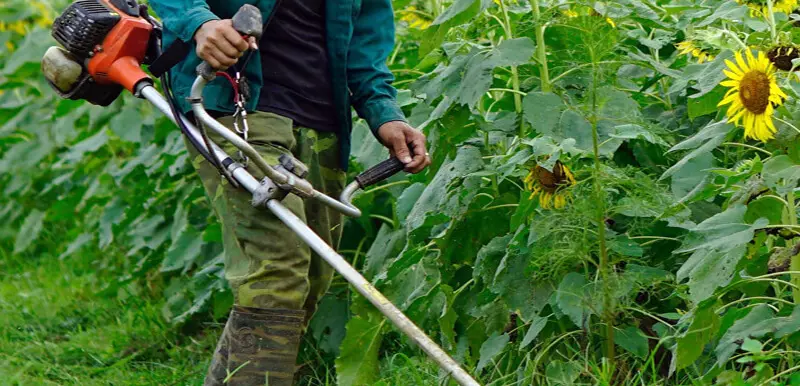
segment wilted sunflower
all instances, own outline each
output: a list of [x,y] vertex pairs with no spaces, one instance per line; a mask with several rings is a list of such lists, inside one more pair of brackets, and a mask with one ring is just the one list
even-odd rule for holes
[[[747,5],[750,9],[752,16],[760,16],[767,15],[769,10],[768,7],[767,0],[736,0],[738,4]],[[777,12],[789,14],[798,7],[798,0],[775,0],[773,3],[773,12]]]
[[531,199],[538,194],[540,206],[544,209],[554,208],[559,209],[565,207],[567,202],[571,195],[566,188],[575,184],[575,179],[568,167],[557,161],[552,172],[538,165],[534,166],[530,171],[524,181],[526,190],[531,191]]
[[800,49],[791,45],[786,45],[784,46],[778,46],[773,48],[767,52],[768,59],[779,69],[785,71],[790,71],[793,69],[793,65],[792,61],[795,59],[800,58]]
[[678,49],[680,54],[689,54],[697,59],[700,64],[705,62],[714,60],[714,56],[706,50],[702,48],[697,46],[694,41],[690,40],[686,40],[677,44],[676,46]]
[[730,88],[718,107],[730,104],[726,114],[730,122],[737,126],[741,119],[746,138],[753,138],[765,142],[773,137],[777,131],[772,120],[775,107],[779,106],[787,95],[778,87],[775,75],[776,71],[763,52],[758,52],[756,59],[750,50],[745,50],[747,61],[744,60],[740,52],[736,52],[735,57],[736,63],[729,60],[725,61],[729,70],[722,70],[729,79],[722,82],[722,86]]

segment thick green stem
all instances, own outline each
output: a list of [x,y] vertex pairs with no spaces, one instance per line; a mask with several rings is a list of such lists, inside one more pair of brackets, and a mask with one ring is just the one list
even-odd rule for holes
[[[791,257],[790,270],[792,272],[791,277],[791,283],[796,287],[793,287],[793,300],[796,305],[800,305],[800,279],[800,257],[800,253],[799,253]],[[787,201],[788,221],[789,225],[794,226],[798,225],[797,208],[795,199],[794,190],[790,190],[787,196]]]
[[598,268],[603,286],[603,307],[604,313],[603,318],[606,325],[606,357],[613,368],[615,355],[614,332],[614,313],[611,293],[609,271],[609,261],[606,240],[606,224],[605,219],[606,213],[604,192],[601,179],[602,169],[599,148],[597,92],[598,72],[597,67],[593,65],[593,82],[591,91],[592,107],[591,119],[594,160],[594,169],[593,187],[597,212],[597,220],[599,244],[599,264]]
[[777,43],[777,29],[775,19],[774,17],[773,0],[767,0],[767,5],[768,11],[767,20],[770,28],[771,40],[773,44]]
[[532,3],[535,21],[536,21],[535,33],[537,48],[536,56],[540,67],[541,88],[543,92],[549,92],[552,90],[546,53],[547,53],[546,44],[544,37],[545,25],[541,18],[541,13],[539,4],[539,0],[534,0]]
[[[515,107],[515,112],[519,115],[522,111],[522,100],[519,75],[517,66],[511,66],[512,89],[514,90],[513,95]],[[500,8],[503,15],[503,26],[506,40],[510,40],[514,38],[513,28],[507,8],[505,4],[505,0],[500,0],[499,3]],[[520,136],[525,136],[525,129],[524,120],[521,120],[522,124],[520,126]]]

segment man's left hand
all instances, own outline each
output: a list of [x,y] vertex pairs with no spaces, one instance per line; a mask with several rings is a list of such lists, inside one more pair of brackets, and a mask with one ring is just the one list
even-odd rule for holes
[[394,121],[383,124],[378,130],[378,136],[385,147],[389,149],[391,155],[396,157],[405,164],[405,170],[410,173],[419,173],[432,163],[426,147],[426,138],[422,132],[401,121]]

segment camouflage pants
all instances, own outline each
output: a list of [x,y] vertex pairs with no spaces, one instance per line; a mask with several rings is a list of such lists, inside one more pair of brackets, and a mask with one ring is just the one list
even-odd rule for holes
[[[225,253],[225,275],[233,290],[235,301],[238,306],[266,309],[306,310],[306,321],[313,315],[318,302],[328,289],[333,275],[333,269],[317,255],[295,234],[267,209],[251,207],[251,195],[244,190],[234,188],[189,144],[193,160],[222,228]],[[294,128],[291,119],[271,113],[257,112],[248,115],[249,133],[248,141],[269,164],[277,164],[279,155],[289,153],[309,167],[308,179],[318,190],[337,198],[344,187],[345,174],[339,166],[339,147],[335,133],[324,133],[304,128]],[[291,194],[282,203],[308,224],[312,230],[335,248],[341,236],[341,215],[312,200],[304,201]],[[228,154],[236,158],[237,150],[215,133],[209,132],[209,137],[222,147]],[[264,175],[255,167],[249,167],[249,171],[260,181]],[[232,129],[232,117],[218,119],[223,124]]]

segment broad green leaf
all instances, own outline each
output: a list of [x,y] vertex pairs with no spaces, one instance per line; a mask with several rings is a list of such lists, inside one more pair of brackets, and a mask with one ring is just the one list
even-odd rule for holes
[[672,371],[684,369],[694,363],[702,354],[706,345],[718,334],[720,323],[720,319],[716,312],[720,304],[715,301],[709,301],[701,304],[681,319],[680,324],[689,323],[688,328],[676,338],[676,343],[673,353],[674,353],[671,366]]
[[35,209],[28,214],[18,232],[14,245],[13,253],[16,254],[23,252],[29,248],[33,242],[37,239],[43,228],[43,222],[46,216],[46,213]]
[[112,132],[125,141],[136,143],[140,142],[142,137],[142,126],[144,119],[138,103],[127,103],[120,112],[111,119],[109,126]]
[[547,323],[549,319],[548,317],[542,317],[536,316],[532,321],[520,345],[520,350],[524,349],[538,337],[539,333],[543,330]]
[[483,343],[480,349],[480,359],[475,372],[480,372],[496,358],[508,345],[510,339],[508,334],[503,334],[501,335],[495,335],[491,337]]
[[79,236],[67,247],[66,251],[59,255],[59,260],[63,260],[68,257],[72,255],[86,245],[93,239],[92,234],[84,233]]
[[477,14],[480,9],[481,4],[481,0],[457,0],[433,21],[432,25],[434,26],[442,24],[449,21],[453,26],[465,22]]
[[498,267],[506,254],[506,249],[513,236],[512,233],[508,235],[494,238],[488,244],[481,248],[477,255],[473,269],[473,278],[482,280],[483,283],[488,284],[493,283]]
[[757,339],[773,333],[774,338],[779,339],[793,333],[800,331],[800,306],[795,307],[791,315],[784,317],[775,317],[774,313],[770,307],[764,304],[760,304],[752,309],[745,317],[736,321],[720,340],[715,350],[717,357],[717,364],[721,366],[733,355],[746,338]]
[[721,86],[717,86],[712,91],[702,95],[694,95],[688,99],[687,109],[689,118],[694,119],[698,117],[719,112],[720,108],[717,106],[724,96],[728,89]]
[[101,131],[89,138],[71,147],[70,151],[64,156],[63,156],[61,161],[79,161],[88,153],[92,153],[97,151],[105,145],[108,141],[108,136],[104,130]]
[[384,320],[371,318],[367,320],[357,316],[351,319],[347,324],[345,337],[340,346],[340,354],[335,362],[337,377],[337,384],[341,386],[354,386],[371,385],[378,377],[378,351],[380,347],[383,335]]
[[688,283],[691,300],[696,303],[707,299],[712,296],[717,288],[722,287],[730,283],[735,273],[735,268],[746,252],[747,248],[743,244],[723,252],[705,249],[697,250],[681,267],[677,273],[679,282],[689,277]]
[[575,362],[565,362],[557,359],[547,364],[545,375],[549,385],[574,385],[583,370],[583,364]]
[[28,34],[22,44],[11,56],[6,62],[2,72],[5,75],[11,75],[18,71],[23,65],[30,64],[34,64],[38,67],[46,50],[55,43],[48,29],[36,28]]
[[626,235],[619,235],[609,240],[608,245],[610,249],[624,256],[637,257],[641,257],[644,252],[643,248],[637,243]]
[[669,150],[670,153],[678,150],[695,149],[688,153],[679,161],[669,168],[659,179],[668,178],[687,165],[688,162],[702,156],[706,156],[724,142],[726,135],[732,130],[732,126],[723,122],[715,123],[709,125],[696,135],[680,143]]
[[627,326],[617,330],[614,335],[614,343],[639,358],[643,360],[647,358],[649,349],[648,343],[648,339],[636,326]]
[[552,135],[556,130],[561,119],[562,114],[566,107],[562,99],[557,95],[552,93],[532,92],[526,95],[523,100],[523,105],[524,117],[531,126],[533,130],[539,133]]
[[593,313],[588,307],[586,302],[587,282],[583,275],[573,272],[568,274],[564,277],[559,285],[555,295],[556,304],[563,313],[568,316],[575,325],[583,328],[587,325],[589,316]]
[[422,226],[430,213],[442,214],[452,218],[458,217],[464,213],[468,205],[477,193],[474,189],[463,189],[460,194],[450,194],[450,186],[464,176],[477,171],[483,167],[483,163],[479,149],[469,146],[459,148],[454,159],[446,161],[422,194],[409,214],[406,223],[407,230],[412,231]]
[[744,221],[749,222],[754,222],[761,218],[767,218],[770,224],[775,225],[782,224],[782,215],[783,217],[785,207],[781,201],[775,198],[762,196],[754,200],[747,204],[747,211],[744,217]]
[[737,205],[729,208],[725,211],[710,217],[692,229],[690,234],[676,253],[684,253],[696,251],[702,249],[715,250],[724,252],[749,243],[753,238],[755,230],[759,229],[768,224],[767,219],[760,219],[752,224],[744,223],[744,216],[748,208],[743,205]]
[[767,186],[777,190],[778,193],[784,195],[793,189],[796,189],[800,176],[800,165],[793,162],[789,156],[785,155],[780,155],[771,158],[765,161],[762,175]]
[[516,66],[528,63],[535,51],[535,43],[529,38],[524,37],[505,40],[495,47],[490,54],[490,62],[493,67],[502,66]]
[[324,352],[336,355],[338,356],[340,346],[346,334],[346,326],[349,316],[348,305],[347,301],[331,294],[329,294],[320,301],[318,308],[309,324],[310,331],[319,348]]
[[187,268],[200,254],[203,243],[202,235],[195,231],[187,228],[180,235],[177,239],[174,239],[162,263],[161,272],[167,272]]
[[394,230],[389,226],[383,223],[374,241],[365,255],[365,261],[363,273],[367,278],[372,278],[385,268],[392,258],[396,256],[401,250],[405,241],[405,230],[401,229]]
[[651,143],[663,146],[668,146],[667,142],[655,134],[639,125],[633,124],[618,125],[614,128],[614,132],[609,135],[613,138],[624,139],[641,139]]

